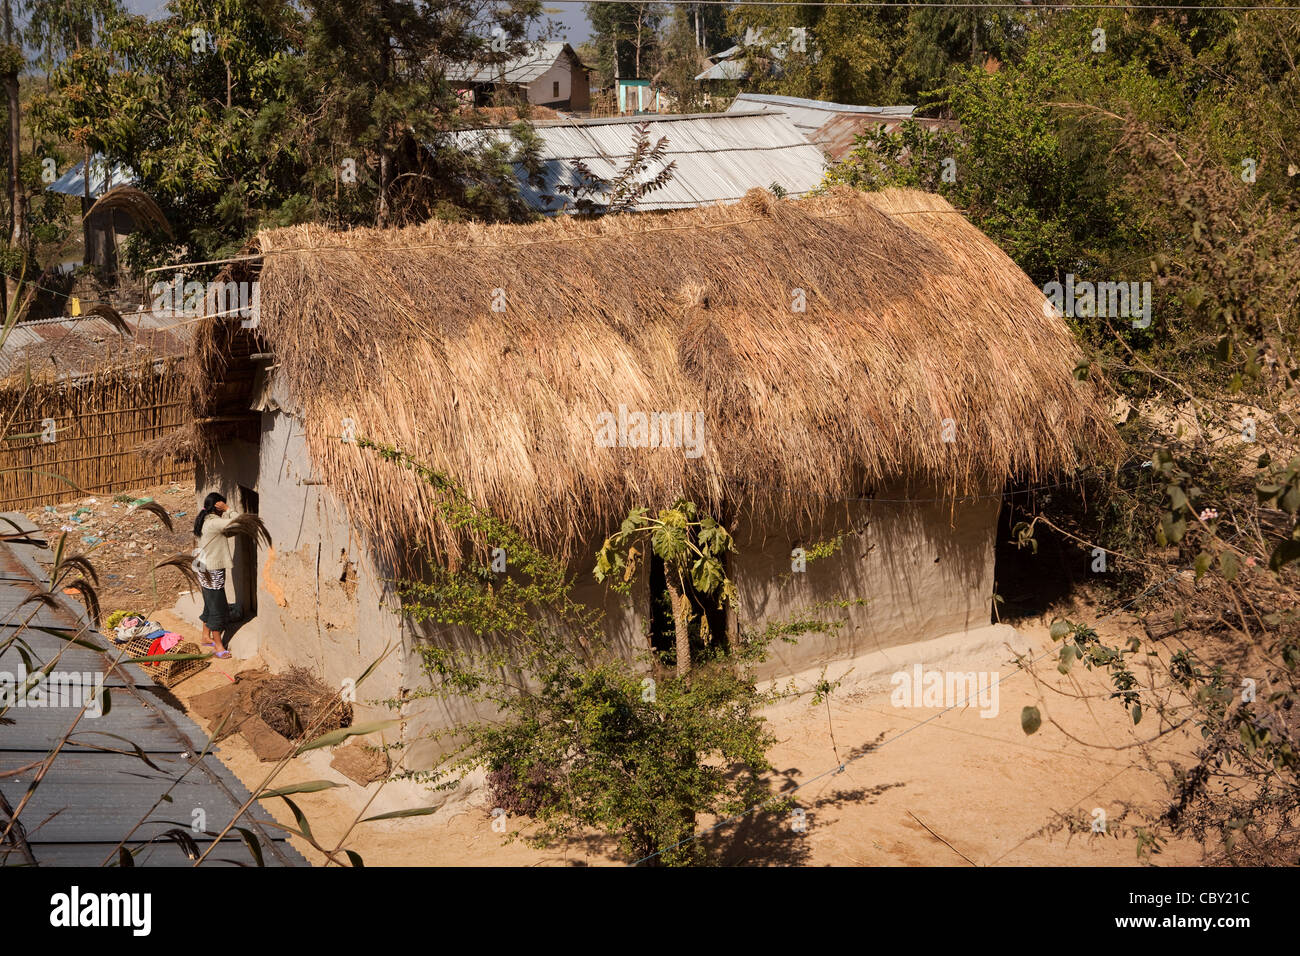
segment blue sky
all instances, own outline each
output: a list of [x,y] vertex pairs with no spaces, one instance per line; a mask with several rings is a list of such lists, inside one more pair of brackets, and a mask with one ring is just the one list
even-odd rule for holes
[[560,25],[560,36],[575,46],[590,37],[590,28],[581,2],[556,2],[556,0],[546,0],[544,5],[551,20]]

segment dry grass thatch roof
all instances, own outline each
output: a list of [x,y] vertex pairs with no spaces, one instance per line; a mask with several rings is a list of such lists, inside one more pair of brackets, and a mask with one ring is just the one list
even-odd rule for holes
[[[867,194],[841,188],[824,197],[784,202],[756,189],[735,206],[581,221],[566,218],[524,226],[426,224],[400,230],[337,233],[306,225],[262,233],[260,343],[275,353],[279,384],[301,415],[315,466],[380,552],[394,558],[417,542],[455,554],[455,535],[437,522],[427,489],[410,474],[338,439],[343,418],[355,419],[357,434],[391,444],[456,477],[472,496],[540,540],[565,549],[612,529],[631,506],[668,504],[681,493],[713,508],[799,516],[832,499],[865,494],[888,480],[941,488],[954,495],[989,491],[1011,475],[1039,479],[1109,455],[1114,438],[1090,386],[1072,376],[1080,354],[1063,320],[1045,316],[1043,294],[1008,257],[940,197],[906,190]],[[688,459],[682,449],[601,447],[595,440],[597,414],[628,410],[703,412],[705,436],[702,456]],[[196,416],[220,414],[213,401],[236,332],[209,321],[196,335],[200,367],[207,368]],[[793,310],[794,289],[804,289],[806,311]],[[943,441],[943,420],[952,418],[955,441]],[[494,290],[504,290],[505,311],[493,311]]]
[[172,462],[179,463],[190,463],[198,461],[202,457],[204,450],[196,427],[193,422],[187,422],[158,437],[142,442],[135,446],[134,451],[146,464],[156,467],[164,466]]

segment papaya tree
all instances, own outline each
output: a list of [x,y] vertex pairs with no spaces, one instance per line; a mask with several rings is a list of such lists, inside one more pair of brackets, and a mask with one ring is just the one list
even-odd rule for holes
[[[690,645],[691,593],[719,608],[735,601],[736,589],[727,575],[724,560],[726,553],[735,551],[732,537],[716,519],[700,510],[694,502],[680,498],[673,506],[651,516],[647,508],[633,508],[619,530],[604,541],[598,553],[595,574],[597,581],[614,580],[616,586],[627,586],[635,575],[639,561],[648,551],[663,561],[666,584],[670,596],[675,634],[677,676],[686,677],[691,667]],[[702,626],[707,629],[707,620],[702,620]]]

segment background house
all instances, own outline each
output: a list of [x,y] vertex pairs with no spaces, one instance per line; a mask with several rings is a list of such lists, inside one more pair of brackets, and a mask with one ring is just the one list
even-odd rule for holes
[[[86,162],[80,162],[46,188],[48,191],[74,196],[82,200],[82,216],[105,193],[118,186],[136,184],[138,178],[128,166],[108,160],[103,154],[96,153],[90,158],[88,192]],[[86,245],[84,252],[84,264],[98,266],[110,281],[116,276],[119,243],[136,230],[136,225],[128,214],[120,208],[95,211],[85,223]]]
[[6,409],[6,424],[11,435],[40,434],[47,419],[54,421],[54,442],[35,437],[0,442],[0,510],[22,510],[66,500],[72,492],[68,482],[90,494],[103,494],[188,478],[193,468],[166,452],[143,458],[136,452],[140,446],[174,437],[188,421],[188,391],[178,363],[188,350],[191,327],[168,316],[139,313],[123,319],[128,335],[103,317],[93,315],[18,323],[12,328],[0,353],[0,405]]
[[[457,479],[474,501],[508,519],[541,546],[568,559],[580,585],[575,597],[605,611],[606,633],[628,656],[646,650],[656,615],[645,570],[627,598],[608,592],[590,576],[596,546],[635,505],[659,505],[683,494],[729,521],[739,548],[730,565],[741,596],[722,630],[753,628],[836,596],[868,599],[848,609],[845,628],[776,648],[763,673],[774,678],[834,666],[836,678],[855,661],[927,640],[960,648],[988,638],[999,496],[1009,476],[1036,479],[1106,457],[1111,432],[1090,384],[1075,379],[1078,350],[1064,321],[1043,310],[1043,294],[1002,251],[938,196],[902,191],[869,194],[839,189],[828,195],[784,202],[759,189],[733,205],[590,221],[561,217],[525,226],[431,223],[400,230],[331,233],[310,225],[265,232],[256,241],[263,259],[231,266],[236,281],[257,274],[262,287],[260,327],[216,317],[198,325],[193,363],[198,493],[221,490],[236,507],[261,513],[275,546],[244,554],[233,578],[255,588],[256,617],[231,642],[237,657],[260,652],[275,668],[304,663],[332,684],[357,674],[393,646],[363,692],[366,699],[403,699],[426,685],[421,648],[475,646],[480,639],[451,627],[414,624],[396,613],[392,579],[433,562],[464,560],[466,541],[434,508],[436,492],[410,472],[344,440],[346,431],[395,446]],[[702,413],[703,455],[688,458],[680,448],[605,447],[595,440],[597,415],[619,408]],[[430,767],[440,751],[425,735],[478,713],[468,699],[412,698],[402,711],[408,770]],[[802,573],[792,573],[791,549],[837,534],[843,547]]]
[[[750,66],[747,62],[746,46],[737,44],[707,57],[711,65],[695,77],[696,81],[711,89],[723,89],[728,84],[733,84],[750,77]],[[757,46],[753,60],[770,75],[780,75],[783,63],[789,51],[786,42],[778,42],[763,48]]]
[[534,43],[525,54],[500,64],[461,63],[448,65],[445,76],[454,85],[462,84],[475,106],[491,105],[496,94],[512,94],[532,104],[563,110],[587,110],[590,105],[590,89],[589,72],[570,45],[564,42]]

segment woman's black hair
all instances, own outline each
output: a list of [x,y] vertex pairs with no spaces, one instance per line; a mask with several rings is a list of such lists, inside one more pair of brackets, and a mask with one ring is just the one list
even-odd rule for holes
[[197,516],[194,525],[193,532],[196,537],[201,536],[203,524],[206,519],[209,515],[214,513],[216,503],[226,503],[225,497],[215,491],[207,495],[204,501],[204,506]]

